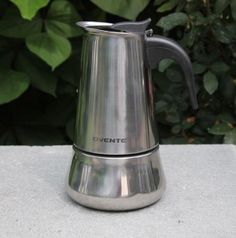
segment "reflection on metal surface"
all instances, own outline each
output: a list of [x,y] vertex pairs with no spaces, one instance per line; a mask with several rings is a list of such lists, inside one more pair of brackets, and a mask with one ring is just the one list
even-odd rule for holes
[[83,39],[81,76],[78,99],[77,117],[75,130],[74,147],[75,153],[70,171],[67,187],[68,194],[76,201],[83,205],[104,210],[128,210],[143,207],[151,204],[160,199],[164,189],[165,183],[158,152],[158,140],[157,125],[154,115],[154,106],[153,87],[151,79],[151,69],[156,67],[160,60],[167,58],[175,59],[181,66],[184,72],[193,108],[196,109],[198,105],[191,62],[183,49],[176,43],[164,37],[153,36],[151,30],[145,31],[151,19],[139,22],[122,22],[114,24],[99,22],[83,22],[77,23],[87,31]]
[[121,178],[121,196],[123,197],[128,195],[128,183],[127,176],[126,175],[122,175]]
[[[165,188],[165,181],[158,151],[158,140],[157,125],[154,115],[154,103],[150,64],[148,54],[147,38],[144,33],[149,23],[150,19],[140,22],[124,22],[115,24],[98,22],[83,22],[77,23],[86,30],[83,39],[81,62],[81,75],[78,98],[74,143],[75,151],[67,183],[67,191],[70,197],[82,205],[103,210],[127,210],[145,207],[159,200]],[[164,56],[158,54],[159,59]]]
[[145,52],[144,35],[139,34],[127,33],[123,34],[118,32],[99,31],[97,32],[87,32],[84,37],[82,51],[82,74],[80,82],[80,90],[78,100],[77,117],[75,135],[75,145],[79,148],[85,151],[101,154],[130,154],[143,152],[154,148],[158,143],[156,123],[154,119],[153,105],[152,86],[149,69],[145,57]]
[[83,205],[95,208],[107,210],[124,210],[135,209],[141,207],[146,206],[159,200],[165,188],[165,181],[160,161],[158,149],[157,149],[148,153],[136,156],[125,156],[119,159],[112,157],[87,154],[76,149],[71,167],[67,185],[67,190],[70,196],[76,201]]

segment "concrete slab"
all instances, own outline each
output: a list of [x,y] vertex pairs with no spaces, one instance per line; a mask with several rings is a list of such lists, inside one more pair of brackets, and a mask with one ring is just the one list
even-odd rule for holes
[[65,193],[64,188],[65,178],[72,156],[71,146],[48,146],[42,147],[12,146],[0,147],[0,238],[20,238],[35,237],[44,238],[48,237],[53,238],[67,237],[72,238],[91,238],[95,237],[110,238],[202,238],[236,238],[236,148],[232,145],[169,145],[161,147],[162,161],[167,180],[167,189],[161,201],[147,208],[130,212],[113,213],[96,211],[82,207],[71,201]]

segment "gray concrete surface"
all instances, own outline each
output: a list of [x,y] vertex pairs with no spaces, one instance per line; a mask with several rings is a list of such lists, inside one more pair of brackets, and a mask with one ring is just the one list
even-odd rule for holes
[[232,145],[171,145],[169,146],[161,146],[161,156],[167,180],[167,190],[162,200],[150,207],[132,212],[112,213],[91,210],[80,206],[71,201],[64,192],[65,177],[72,155],[72,150],[70,146],[35,147],[0,147],[0,238],[7,238],[47,237],[54,238],[101,238],[187,238],[236,238],[236,148]]

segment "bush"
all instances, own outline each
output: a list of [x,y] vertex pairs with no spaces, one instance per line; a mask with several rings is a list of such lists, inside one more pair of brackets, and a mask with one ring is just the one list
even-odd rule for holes
[[191,108],[186,87],[181,70],[178,65],[169,60],[165,60],[160,63],[159,68],[153,72],[153,79],[155,87],[156,111],[162,143],[232,143],[236,142],[236,99],[235,95],[236,73],[236,1],[232,0],[171,0],[167,1],[159,0],[154,1],[144,0],[127,1],[123,0],[92,0],[88,1],[64,0],[26,0],[22,1],[14,0],[0,0],[0,73],[0,144],[66,144],[72,142],[76,103],[76,90],[80,73],[79,68],[81,41],[81,30],[75,26],[75,22],[81,20],[90,20],[114,22],[126,20],[141,20],[151,17],[152,21],[151,25],[155,33],[167,36],[176,40],[183,46],[192,60],[197,84],[199,107],[198,111],[194,113]]

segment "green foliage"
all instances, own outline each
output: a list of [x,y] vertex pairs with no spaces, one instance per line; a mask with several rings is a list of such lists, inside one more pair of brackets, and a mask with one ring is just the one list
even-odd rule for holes
[[82,20],[114,22],[132,20],[142,20],[151,17],[153,32],[175,39],[186,51],[191,59],[195,75],[198,94],[199,108],[196,112],[192,111],[182,69],[170,59],[163,60],[153,74],[155,101],[155,111],[159,126],[159,130],[162,143],[236,143],[236,9],[236,0],[198,0],[194,1],[172,0],[139,0],[135,1],[127,0],[92,0],[88,1],[64,0],[0,0],[0,28],[0,144],[62,144],[71,143],[73,139],[73,129],[75,121],[76,93],[80,76],[80,61],[82,38],[82,31],[76,26],[76,22]]
[[58,34],[43,32],[44,33],[40,33],[29,36],[26,40],[26,44],[29,50],[34,53],[38,56],[54,69],[55,68],[63,62],[70,56],[71,50],[70,42],[66,39]]
[[28,52],[23,52],[17,55],[15,67],[19,70],[27,74],[30,79],[32,86],[42,91],[43,92],[56,96],[56,90],[58,77],[54,74],[48,66],[44,64],[37,58],[32,55]]
[[75,22],[82,20],[77,11],[73,5],[67,1],[62,0],[60,1],[54,1],[52,2],[48,11],[46,23],[46,28],[48,32],[53,32],[56,34],[66,37],[75,37],[81,35],[81,31],[79,27],[75,25]]
[[9,8],[2,17],[0,23],[0,34],[3,36],[14,38],[26,38],[28,35],[37,33],[41,31],[43,22],[42,21],[39,17],[34,17],[31,21],[23,19],[18,12],[17,9],[11,8]]
[[170,0],[172,1],[168,1],[162,4],[157,10],[157,12],[164,12],[172,10],[175,6],[176,8],[176,6],[178,2],[178,0]]
[[19,72],[15,71],[8,69],[10,70],[1,69],[0,74],[0,86],[1,90],[0,97],[0,104],[3,104],[11,101],[15,99],[21,95],[29,86],[29,80],[26,74]]
[[30,20],[34,17],[39,9],[45,6],[49,3],[49,0],[33,0],[35,1],[27,0],[9,0],[12,2],[17,6],[20,11],[23,18]]
[[135,20],[135,19],[142,10],[146,7],[149,2],[149,0],[134,0],[136,1],[130,0],[115,0],[117,1],[111,0],[91,0],[91,2],[92,2],[105,11],[106,11],[115,15],[126,18],[126,19]]
[[161,18],[156,25],[162,28],[166,31],[168,31],[176,27],[177,26],[184,25],[188,22],[188,18],[186,14],[185,13],[177,12],[178,13],[173,13]]
[[209,70],[206,74],[205,72],[203,79],[204,87],[209,94],[211,95],[217,90],[218,86],[218,81],[216,76],[210,71]]

